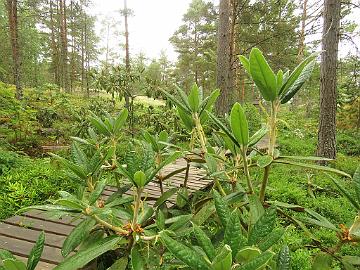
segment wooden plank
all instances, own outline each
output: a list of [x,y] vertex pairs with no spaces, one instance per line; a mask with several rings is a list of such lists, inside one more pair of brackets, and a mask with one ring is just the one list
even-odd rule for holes
[[2,222],[9,224],[17,225],[33,229],[33,230],[44,231],[44,232],[56,234],[65,236],[69,235],[73,228],[72,226],[64,225],[65,224],[60,224],[49,221],[41,220],[28,217],[26,217],[14,216]]
[[55,223],[62,224],[75,227],[77,225],[83,220],[81,219],[74,219],[74,217],[69,216],[65,216],[61,218],[58,218],[51,216],[49,212],[40,210],[31,210],[22,214],[23,216],[30,217],[36,219],[54,222]]
[[[0,223],[0,235],[6,236],[25,241],[35,243],[38,238],[40,231],[30,229],[10,224]],[[64,241],[66,237],[61,235],[53,234],[49,233],[45,233],[45,244],[48,246],[57,248],[61,248]]]
[[[7,249],[20,256],[26,260],[29,253],[40,232],[45,230],[46,236],[45,249],[42,257],[42,261],[36,269],[40,270],[51,269],[63,259],[60,252],[60,249],[65,238],[71,231],[83,218],[74,221],[71,216],[66,216],[61,219],[57,219],[48,215],[47,212],[39,210],[33,210],[23,213],[24,217],[16,216],[5,220],[3,224],[0,223],[0,247]],[[206,172],[201,168],[191,165],[189,172],[189,177],[187,182],[190,196],[195,192],[209,186],[213,181],[206,178]],[[158,182],[153,181],[148,184],[144,191],[148,206],[153,206],[155,202],[161,195],[160,187]],[[179,173],[164,181],[163,186],[164,192],[174,187],[178,188],[183,184],[185,177],[185,171]],[[163,168],[162,172],[166,174],[182,168],[186,167],[187,163],[183,158]],[[113,186],[107,186],[102,195],[105,200],[118,190]],[[168,207],[174,206],[176,199],[176,195],[173,195],[166,203]],[[133,196],[133,190],[129,190],[125,194],[129,196]]]
[[[31,250],[33,246],[33,243],[22,240],[17,239],[10,237],[0,235],[0,247],[5,249],[11,252],[15,255],[21,256],[23,257],[27,257]],[[46,246],[44,246],[44,249],[41,258],[42,261],[45,262],[52,264],[56,264],[60,263],[63,259],[62,255],[61,254],[61,250],[57,248]]]

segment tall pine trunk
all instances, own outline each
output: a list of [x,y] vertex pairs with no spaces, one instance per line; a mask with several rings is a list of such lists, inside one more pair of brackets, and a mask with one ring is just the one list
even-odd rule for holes
[[230,0],[220,0],[219,17],[219,21],[217,37],[218,40],[217,45],[217,58],[216,79],[216,83],[221,92],[220,96],[216,104],[216,110],[219,114],[223,115],[228,112],[230,105],[231,85],[230,81],[231,77],[231,64],[230,66],[231,59],[230,50],[231,46],[230,29]]
[[322,42],[322,48],[320,78],[320,113],[318,137],[317,154],[323,157],[332,158],[332,159],[336,157],[336,104],[337,96],[336,85],[337,81],[336,76],[339,36],[341,4],[339,0],[324,0],[324,7],[323,16],[324,20]]
[[53,2],[52,0],[48,0],[49,8],[50,21],[51,41],[51,45],[52,61],[51,65],[54,73],[54,80],[57,85],[60,86],[59,63],[59,50],[56,38],[57,35],[55,22],[54,17]]
[[68,54],[67,35],[67,31],[66,10],[66,0],[61,0],[59,1],[60,7],[60,27],[61,47],[61,76],[62,86],[65,90],[67,92],[69,91],[68,78]]
[[8,17],[10,36],[10,40],[12,51],[13,66],[13,70],[14,82],[16,86],[16,98],[20,100],[23,98],[23,92],[21,84],[21,64],[19,48],[18,33],[18,23],[17,4],[17,0],[6,0],[6,6],[8,13]]
[[[128,15],[127,4],[127,0],[124,0],[124,12],[125,30],[125,54],[126,52],[125,59],[126,70],[129,74],[130,72],[130,63],[129,44],[129,40],[128,21]],[[129,109],[130,107],[129,93],[130,89],[126,89],[124,96],[125,98],[125,107]]]

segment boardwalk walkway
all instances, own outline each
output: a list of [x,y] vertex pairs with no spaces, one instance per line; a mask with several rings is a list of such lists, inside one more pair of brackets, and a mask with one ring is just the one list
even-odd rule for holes
[[[21,259],[26,260],[29,253],[37,238],[41,231],[45,232],[46,241],[40,263],[36,269],[39,270],[52,269],[63,260],[61,253],[61,247],[66,237],[72,230],[78,221],[71,224],[71,218],[57,219],[51,219],[45,212],[38,210],[33,210],[23,214],[22,216],[14,216],[1,222],[0,225],[0,249],[6,249],[10,251],[15,255]],[[212,183],[211,180],[205,179],[205,172],[201,169],[191,166],[187,185],[190,193],[204,189]],[[159,184],[152,182],[146,186],[145,192],[148,196],[147,202],[151,205],[154,204],[155,200],[160,197],[160,193]],[[184,182],[185,174],[185,170],[165,181],[164,187],[164,191],[175,187],[179,187]],[[165,167],[162,172],[166,173],[186,167],[186,162],[183,160],[177,160],[176,162]],[[102,194],[105,199],[115,192],[116,188],[108,185]],[[175,203],[175,195],[169,199],[168,205],[171,206]],[[132,195],[131,190],[125,194]]]

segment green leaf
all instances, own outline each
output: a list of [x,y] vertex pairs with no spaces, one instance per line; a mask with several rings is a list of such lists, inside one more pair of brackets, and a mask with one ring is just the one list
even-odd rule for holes
[[248,147],[254,146],[257,143],[268,133],[268,127],[269,126],[265,125],[260,129],[255,133],[255,134],[251,136],[249,140]]
[[168,229],[172,231],[175,231],[182,228],[189,223],[192,218],[192,215],[190,214],[188,215],[183,215],[181,216],[182,218],[177,219]]
[[213,195],[216,211],[221,222],[224,228],[226,228],[226,226],[228,218],[231,214],[230,210],[226,202],[216,190],[213,190]]
[[342,171],[329,167],[312,164],[303,163],[299,163],[287,160],[281,159],[277,159],[272,162],[274,163],[287,164],[305,168],[313,169],[322,171],[335,173],[346,177],[350,178],[352,177],[348,174]]
[[287,159],[302,160],[321,161],[330,161],[334,159],[324,158],[325,157],[308,156],[280,156],[278,157],[279,159],[283,158]]
[[104,135],[107,136],[111,136],[111,132],[104,122],[98,117],[95,114],[91,113],[92,115],[91,119],[90,117],[90,122],[92,125],[92,126],[96,128],[99,133]]
[[259,157],[257,161],[257,166],[261,168],[264,168],[269,165],[273,162],[273,160],[272,156],[268,155],[264,155],[264,156]]
[[105,187],[106,187],[107,180],[106,178],[101,181],[98,181],[96,185],[96,187],[94,191],[90,193],[89,199],[89,203],[90,205],[94,204],[101,195]]
[[273,256],[274,255],[272,252],[266,251],[260,255],[244,265],[233,268],[236,270],[259,270],[264,268]]
[[210,261],[214,261],[213,260],[215,257],[215,249],[210,239],[202,229],[198,226],[194,224],[193,223],[193,228],[194,234],[200,247],[203,249]]
[[233,257],[235,257],[238,251],[246,244],[246,240],[244,236],[242,235],[242,231],[239,218],[237,213],[235,209],[228,219],[224,234],[224,243],[229,245],[231,248]]
[[259,198],[256,194],[250,194],[252,195],[248,195],[249,205],[249,229],[253,227],[253,226],[258,220],[265,212],[264,208]]
[[128,259],[127,257],[123,257],[119,259],[112,265],[112,266],[107,269],[108,270],[126,270],[126,268],[128,264]]
[[360,205],[360,166],[358,166],[356,171],[355,172],[353,176],[353,180],[355,191],[357,196],[357,200]]
[[209,116],[215,124],[217,126],[232,140],[236,146],[240,147],[240,145],[239,143],[232,133],[217,117],[213,114],[209,112],[208,113]]
[[258,244],[259,249],[263,252],[269,249],[273,246],[278,242],[280,241],[280,240],[283,236],[285,232],[286,231],[282,228],[281,228],[273,230],[270,234],[269,234],[259,243]]
[[200,102],[199,97],[199,89],[195,82],[191,89],[190,93],[188,97],[188,102],[193,113],[194,112],[198,112]]
[[250,64],[249,60],[245,57],[241,55],[240,54],[239,59],[240,61],[243,66],[249,75],[251,75],[250,70]]
[[328,254],[321,252],[317,254],[315,258],[311,269],[314,270],[331,270],[333,269],[332,264],[333,258]]
[[275,226],[276,218],[276,208],[272,206],[268,209],[265,212],[258,220],[255,224],[251,231],[250,231],[248,239],[248,244],[250,245],[254,245],[260,241],[265,237],[272,232]]
[[156,220],[155,221],[157,226],[159,230],[164,230],[165,228],[165,216],[163,212],[159,209],[156,216]]
[[360,257],[358,256],[352,256],[346,255],[341,257],[342,261],[344,261],[352,265],[360,266]]
[[287,93],[281,98],[281,104],[284,104],[288,102],[291,98],[295,96],[296,93],[300,90],[303,85],[311,76],[315,65],[315,61],[314,61],[307,65],[298,79],[289,89]]
[[305,212],[306,212],[312,216],[316,218],[315,219],[311,218],[302,218],[303,221],[307,223],[313,224],[322,227],[327,228],[334,231],[338,231],[341,230],[334,225],[327,219],[314,211],[310,209],[306,208],[305,207]]
[[315,65],[315,61],[316,55],[311,55],[296,67],[282,87],[279,94],[281,94],[281,103],[283,104],[289,101],[299,90],[302,86],[310,77],[312,73],[313,69]]
[[165,192],[161,195],[159,199],[158,198],[154,205],[155,208],[161,205],[165,202],[178,191],[178,188],[173,188],[171,189],[170,189]]
[[146,176],[144,172],[142,171],[137,171],[136,173],[135,171],[134,177],[133,177],[135,185],[139,188],[141,188],[145,186],[147,181],[146,180]]
[[277,261],[276,270],[291,270],[291,259],[290,254],[289,247],[285,245],[280,251],[278,255]]
[[73,142],[71,146],[71,154],[72,158],[76,165],[83,167],[86,167],[88,160],[86,155],[77,142]]
[[30,253],[28,258],[26,270],[34,270],[38,263],[41,257],[43,250],[45,242],[45,236],[44,232],[41,232],[35,244]]
[[225,245],[219,252],[217,256],[214,259],[212,263],[212,270],[231,270],[232,264],[232,252],[231,248],[227,245]]
[[191,111],[190,106],[188,102],[188,98],[185,92],[177,85],[175,85],[175,88],[179,97],[180,97],[182,104],[186,107],[188,112],[190,113]]
[[169,140],[169,136],[167,132],[164,130],[162,130],[159,134],[159,142],[167,142]]
[[1,260],[10,259],[16,259],[12,253],[7,250],[1,249],[0,250],[0,258]]
[[194,122],[191,116],[186,112],[185,111],[178,107],[177,110],[180,118],[184,124],[188,131],[193,131],[191,130],[195,127]]
[[180,208],[182,208],[187,204],[189,199],[189,195],[188,191],[186,187],[180,187],[177,193],[176,201],[176,205]]
[[87,238],[91,230],[95,225],[96,221],[90,217],[89,217],[85,219],[74,228],[64,241],[61,252],[63,256],[63,257],[67,257],[71,252],[75,250],[75,248],[79,246],[84,239]]
[[279,70],[277,74],[277,88],[278,92],[280,91],[283,84],[283,75],[284,75],[282,70]]
[[138,217],[138,223],[140,224],[144,224],[151,216],[152,218],[153,212],[154,214],[154,209],[151,207],[145,206],[147,207],[143,207],[143,210]]
[[356,210],[360,210],[360,206],[356,199],[347,191],[345,187],[343,187],[341,183],[336,179],[330,175],[328,174],[327,173],[328,178],[329,176],[330,178],[337,187],[339,190],[348,200],[354,207]]
[[132,270],[143,270],[145,265],[141,254],[140,255],[139,249],[137,245],[136,245],[132,247],[131,252],[131,258]]
[[260,50],[256,48],[252,48],[250,55],[250,70],[251,76],[254,82],[258,88],[263,98],[267,101],[274,101],[277,96],[277,86],[276,77]]
[[23,262],[16,259],[5,259],[4,261],[3,259],[3,264],[6,270],[26,270],[26,266]]
[[204,100],[200,107],[199,116],[200,114],[200,120],[202,124],[208,119],[207,111],[211,111],[216,101],[220,94],[220,90],[218,89],[216,89]]
[[169,237],[165,231],[161,232],[160,233],[160,238],[163,243],[170,252],[178,259],[184,263],[188,266],[193,269],[200,270],[210,270],[210,268],[208,264],[203,257],[196,252],[192,249],[177,241],[172,239],[173,238]]
[[161,92],[169,99],[170,99],[170,101],[174,103],[179,110],[179,108],[186,113],[191,114],[191,110],[190,109],[187,105],[188,104],[183,103],[177,99],[172,95],[165,91],[160,89]]
[[236,262],[243,264],[249,262],[260,255],[261,253],[261,252],[258,248],[254,247],[246,247],[242,249],[238,251],[238,252],[236,255]]
[[81,268],[94,259],[98,257],[108,251],[114,249],[121,238],[118,236],[113,235],[106,238],[102,239],[95,244],[84,250],[79,251],[74,256],[68,257],[62,262],[53,269],[55,270],[76,270]]
[[249,140],[249,136],[248,123],[244,112],[240,104],[239,103],[235,103],[231,111],[230,118],[231,128],[234,135],[238,143],[244,147],[247,146]]
[[126,120],[128,116],[128,111],[125,107],[125,109],[123,109],[116,119],[114,125],[114,130],[113,130],[115,134],[117,134],[125,123]]

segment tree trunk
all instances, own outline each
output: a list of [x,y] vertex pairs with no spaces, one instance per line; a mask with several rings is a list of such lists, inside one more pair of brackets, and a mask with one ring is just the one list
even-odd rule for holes
[[12,50],[13,68],[14,82],[16,86],[16,98],[20,100],[23,98],[23,91],[21,85],[21,70],[20,72],[21,64],[18,39],[18,23],[17,4],[17,0],[7,0],[6,5],[8,13],[8,17],[10,36],[10,41]]
[[67,64],[68,60],[67,41],[67,33],[66,12],[66,0],[61,0],[59,1],[60,5],[60,26],[61,46],[61,70],[62,86],[65,90],[67,92],[69,91],[68,86],[68,75],[67,68],[68,70]]
[[217,47],[217,57],[216,80],[217,86],[221,92],[220,96],[216,104],[216,109],[219,114],[223,115],[229,111],[230,103],[230,90],[231,84],[230,86],[231,68],[230,63],[231,59],[230,50],[231,45],[230,30],[230,0],[221,0],[219,10],[219,21],[217,37],[218,38]]
[[53,6],[53,2],[54,1],[50,0],[48,2],[49,6],[50,18],[50,22],[51,40],[52,60],[52,67],[54,74],[54,79],[56,84],[60,86],[59,66],[59,51],[58,46],[56,40],[56,36],[54,16]]
[[[124,12],[125,30],[125,54],[126,52],[125,59],[126,70],[129,74],[130,72],[130,62],[129,45],[129,41],[128,22],[128,15],[127,4],[127,0],[124,0]],[[125,106],[128,110],[130,107],[129,94],[128,94],[130,90],[128,85],[124,95],[125,99]]]
[[341,3],[337,0],[324,0],[324,7],[323,16],[324,20],[322,42],[322,48],[320,78],[320,113],[318,137],[317,154],[323,157],[332,158],[332,159],[336,157],[336,101],[337,97],[336,86],[337,81],[336,78],[336,74],[338,51],[339,35],[340,21]]

